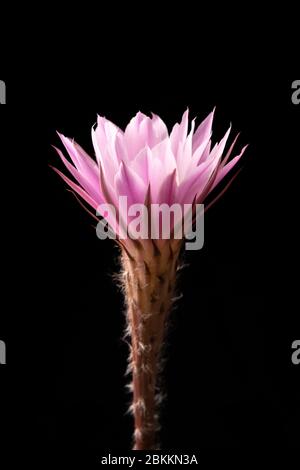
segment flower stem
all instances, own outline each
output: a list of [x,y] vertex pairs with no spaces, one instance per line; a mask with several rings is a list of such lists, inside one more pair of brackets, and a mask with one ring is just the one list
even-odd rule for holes
[[157,448],[158,412],[157,408],[159,393],[157,386],[157,377],[160,354],[165,332],[165,325],[168,314],[171,308],[174,292],[179,253],[181,244],[179,240],[169,240],[158,246],[153,242],[149,241],[138,244],[135,250],[130,254],[123,249],[122,256],[124,287],[127,309],[127,332],[131,337],[129,365],[129,370],[132,374],[132,381],[131,388],[133,392],[133,400],[130,408],[134,418],[134,450],[149,450]]

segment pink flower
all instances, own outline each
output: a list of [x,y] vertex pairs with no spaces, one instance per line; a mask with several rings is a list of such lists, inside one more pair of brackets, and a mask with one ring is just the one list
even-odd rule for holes
[[[213,112],[195,129],[194,119],[188,131],[188,111],[185,111],[180,124],[175,124],[170,135],[164,122],[156,114],[150,118],[139,112],[130,122],[124,132],[103,117],[98,117],[97,126],[91,130],[96,159],[92,159],[78,144],[62,135],[60,137],[73,163],[66,159],[61,151],[57,150],[63,162],[72,176],[72,180],[56,169],[59,174],[75,192],[106,220],[119,239],[122,269],[120,277],[126,302],[127,334],[131,339],[128,371],[131,375],[132,402],[130,409],[134,418],[134,450],[153,450],[157,448],[157,432],[159,421],[158,409],[160,401],[158,377],[160,355],[168,318],[175,299],[176,279],[183,241],[183,237],[171,237],[165,239],[158,230],[158,237],[145,237],[142,243],[129,236],[125,244],[123,240],[123,229],[127,227],[126,221],[130,221],[128,209],[134,204],[142,204],[149,208],[150,204],[179,205],[181,210],[177,218],[180,223],[185,215],[186,205],[190,205],[194,211],[195,203],[203,203],[205,199],[240,159],[246,147],[236,156],[229,161],[237,138],[233,142],[228,151],[224,154],[231,127],[218,144],[211,145]],[[114,217],[103,208],[106,203],[116,209],[118,217]],[[120,198],[125,196],[127,200],[126,208],[120,205]],[[172,231],[178,223],[174,214]],[[195,211],[191,213],[194,218],[190,223],[196,221]],[[216,196],[216,200],[224,190]]]
[[[137,203],[143,204],[149,190],[151,203],[181,204],[203,203],[208,195],[237,163],[245,150],[246,145],[239,154],[229,161],[236,139],[224,157],[224,152],[231,129],[230,127],[220,142],[212,146],[211,140],[214,111],[195,129],[195,120],[191,122],[190,130],[188,130],[188,109],[183,115],[181,123],[174,126],[170,134],[165,124],[159,116],[153,114],[151,118],[139,112],[131,119],[124,132],[111,122],[103,117],[98,116],[97,125],[92,128],[92,138],[96,159],[92,159],[76,142],[60,134],[59,135],[73,163],[68,161],[60,150],[56,149],[76,183],[61,172],[55,169],[71,188],[95,210],[102,204],[107,203],[118,207],[119,196],[127,196],[129,205]],[[101,212],[116,233],[120,234],[120,228],[115,220],[109,219],[109,214]]]

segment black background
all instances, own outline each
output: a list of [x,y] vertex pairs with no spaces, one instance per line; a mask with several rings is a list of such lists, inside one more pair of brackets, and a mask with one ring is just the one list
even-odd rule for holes
[[300,440],[300,420],[299,367],[291,363],[291,343],[299,338],[297,216],[296,199],[296,161],[299,157],[299,137],[300,108],[291,103],[291,79],[250,78],[246,71],[239,74],[195,74],[191,68],[185,74],[137,70],[104,68],[101,73],[77,74],[78,64],[72,73],[45,72],[12,80],[3,76],[7,84],[7,105],[0,108],[3,151],[2,159],[3,269],[3,303],[0,336],[7,344],[7,366],[0,366],[2,431],[11,443],[22,441],[33,455],[40,449],[46,460],[57,454],[68,459],[82,453],[92,458],[114,450],[130,450],[132,423],[126,412],[130,397],[124,392],[127,348],[121,339],[124,326],[123,299],[111,276],[118,271],[118,251],[113,242],[97,240],[92,221],[48,165],[62,166],[50,144],[59,145],[56,129],[75,139],[92,154],[90,130],[99,112],[122,128],[138,110],[158,113],[171,128],[187,107],[199,123],[216,105],[215,137],[220,138],[231,121],[234,130],[241,131],[240,145],[250,144],[240,164],[242,171],[224,196],[205,216],[205,247],[200,251],[186,253],[184,261],[188,264],[180,279],[178,291],[184,294],[172,315],[166,350],[165,387],[168,397],[162,409],[162,448],[168,450],[252,449],[298,448]]

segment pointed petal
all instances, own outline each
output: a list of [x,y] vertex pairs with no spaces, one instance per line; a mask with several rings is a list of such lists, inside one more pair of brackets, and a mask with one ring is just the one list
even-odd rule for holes
[[206,142],[210,139],[212,132],[212,125],[214,116],[215,108],[214,109],[204,120],[198,127],[196,131],[195,132],[193,139],[193,152],[195,152],[198,147],[204,142],[208,143]]
[[172,205],[175,201],[173,200],[176,182],[176,169],[174,169],[173,172],[168,175],[163,182],[159,191],[159,199],[160,203],[167,203],[165,204]]
[[102,200],[102,196],[100,192],[99,179],[95,184],[94,180],[91,180],[87,179],[85,175],[81,173],[70,163],[68,161],[60,150],[54,146],[53,145],[54,148],[57,152],[66,167],[72,175],[79,183],[83,188],[95,201]]
[[214,183],[211,189],[211,192],[217,185],[227,174],[238,162],[242,156],[248,145],[247,145],[245,146],[244,146],[240,154],[232,159],[229,163],[222,168],[220,170],[217,175]]
[[143,203],[147,189],[147,187],[143,180],[128,166],[123,162],[121,162],[120,167],[117,173],[116,173],[114,182],[119,196],[128,196],[128,204]]
[[78,194],[92,207],[96,210],[98,206],[101,202],[97,202],[89,195],[78,185],[73,182],[61,172],[61,171],[54,167],[52,167],[55,172],[76,192]]
[[99,174],[96,162],[78,145],[75,141],[70,139],[59,133],[58,134],[70,157],[79,172],[84,175],[86,179],[91,181],[93,185],[98,185],[98,178]]
[[154,158],[152,154],[151,157],[148,161],[149,165],[149,180],[151,184],[151,190],[152,202],[155,203],[159,203],[159,191],[164,180],[164,171],[162,163],[160,159],[158,158]]
[[184,113],[180,124],[175,124],[172,130],[170,135],[171,147],[174,155],[177,160],[177,153],[180,142],[184,142],[186,138],[187,134],[188,126],[188,120],[189,110],[187,109]]
[[178,199],[183,203],[190,203],[193,199],[196,193],[200,196],[202,192],[205,188],[213,173],[216,169],[219,164],[230,132],[231,128],[230,126],[222,139],[219,144],[215,145],[212,151],[207,160],[202,163],[194,170],[192,174],[181,183],[178,189]]
[[98,166],[102,167],[105,177],[110,182],[112,182],[118,167],[118,164],[111,157],[108,152],[107,145],[106,137],[103,137],[103,132],[99,130],[97,126],[97,129],[92,128],[92,139],[98,163]]
[[129,159],[134,158],[139,152],[143,148],[148,144],[148,131],[151,124],[151,119],[147,116],[140,112],[138,112],[135,117],[131,119],[125,130],[124,135],[124,140],[127,150]]
[[162,141],[168,137],[168,130],[164,122],[160,117],[155,114],[152,113],[152,138],[151,147]]
[[193,165],[192,158],[192,141],[195,125],[195,120],[193,120],[191,124],[191,129],[186,139],[182,144],[180,147],[180,150],[178,154],[177,161],[177,166],[180,180],[183,180],[190,166]]
[[58,132],[57,133],[66,149],[75,166],[78,167],[80,167],[80,160],[78,155],[75,149],[71,139],[68,138]]

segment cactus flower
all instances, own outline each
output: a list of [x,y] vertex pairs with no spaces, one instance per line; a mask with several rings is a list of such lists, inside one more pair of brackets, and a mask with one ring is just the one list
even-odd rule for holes
[[[132,378],[129,387],[132,392],[132,403],[130,407],[134,418],[134,450],[158,449],[157,441],[159,393],[157,380],[161,350],[169,314],[174,300],[176,283],[176,273],[178,269],[183,238],[175,238],[172,230],[169,238],[157,237],[135,238],[123,233],[132,217],[128,208],[134,204],[143,204],[148,208],[154,204],[179,205],[185,215],[185,206],[190,204],[193,211],[197,204],[202,203],[240,159],[246,147],[236,156],[230,160],[237,137],[225,153],[225,148],[232,128],[229,128],[220,142],[212,146],[211,140],[214,111],[195,129],[195,120],[191,122],[189,130],[188,109],[183,115],[181,123],[175,125],[170,133],[161,118],[153,114],[151,118],[139,112],[129,123],[124,132],[110,121],[99,116],[96,124],[92,129],[92,140],[95,152],[95,159],[90,157],[75,141],[58,134],[71,160],[66,159],[61,150],[56,150],[73,179],[56,170],[63,179],[90,207],[89,211],[105,219],[121,249],[121,276],[127,311],[127,323],[126,334],[130,336],[130,353],[128,370]],[[104,209],[107,203],[116,209],[115,216]],[[124,207],[119,204],[120,198],[126,196],[128,204]],[[180,222],[174,213],[172,229]],[[155,222],[150,218],[148,229]],[[224,189],[214,198],[216,199],[223,193]],[[157,233],[161,234],[160,226]]]

